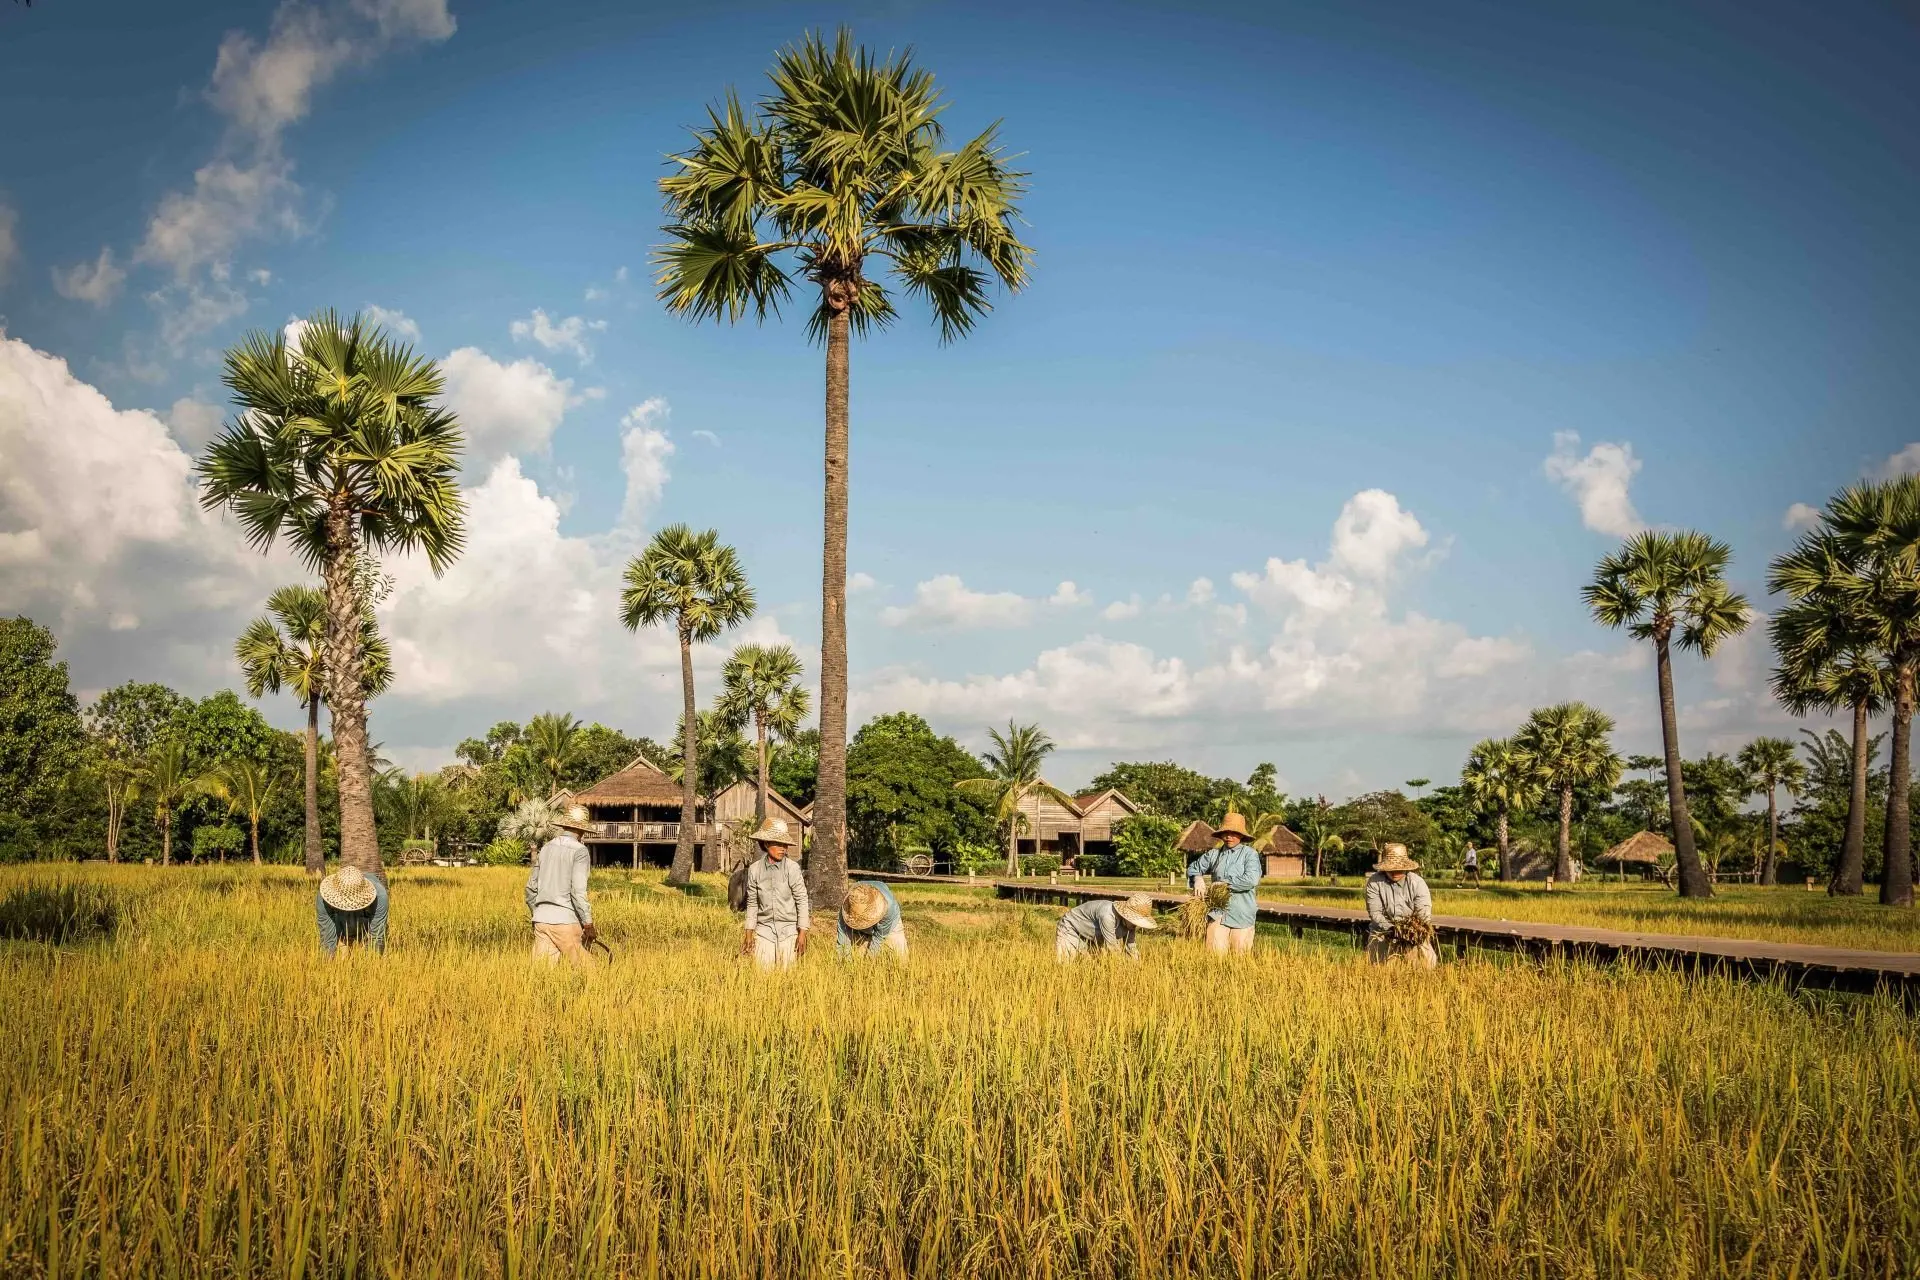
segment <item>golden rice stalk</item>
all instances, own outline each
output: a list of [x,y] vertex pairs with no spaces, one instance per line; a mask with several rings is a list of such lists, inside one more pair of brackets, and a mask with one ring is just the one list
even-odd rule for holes
[[1231,891],[1225,883],[1214,882],[1209,886],[1205,900],[1209,910],[1219,910],[1225,908],[1231,897]]
[[1412,947],[1417,947],[1433,941],[1435,937],[1435,929],[1431,922],[1418,916],[1408,916],[1394,921],[1389,932],[1389,938],[1393,943]]
[[1197,940],[1204,936],[1208,920],[1209,905],[1207,898],[1191,897],[1181,902],[1175,913],[1174,931],[1178,937]]

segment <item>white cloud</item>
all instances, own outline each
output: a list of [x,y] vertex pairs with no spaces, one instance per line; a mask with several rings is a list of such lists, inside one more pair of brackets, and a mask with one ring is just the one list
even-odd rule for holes
[[4,281],[12,263],[18,254],[18,244],[16,232],[18,221],[17,211],[7,204],[0,203],[0,282]]
[[1817,526],[1821,518],[1821,509],[1802,502],[1795,502],[1787,509],[1782,522],[1783,528],[1789,531],[1802,531],[1811,529]]
[[421,332],[417,323],[401,311],[388,309],[375,304],[366,304],[361,313],[368,321],[385,329],[391,335],[406,339],[409,343],[418,343],[421,339]]
[[1136,592],[1127,600],[1110,602],[1101,612],[1102,618],[1111,621],[1120,621],[1138,617],[1144,608],[1140,597]]
[[1093,600],[1092,595],[1079,588],[1070,579],[1060,583],[1047,603],[1061,607],[1074,607],[1091,604]]
[[143,240],[135,252],[135,261],[169,268],[177,284],[189,282],[198,270],[229,262],[235,249],[245,240],[268,236],[294,238],[309,230],[299,207],[301,190],[291,177],[292,163],[276,156],[240,165],[225,157],[210,162],[195,172],[192,190],[167,192],[150,220]]
[[288,347],[296,351],[301,349],[303,335],[310,326],[307,320],[294,316],[290,316],[283,326],[283,336]]
[[590,285],[584,291],[583,300],[587,302],[594,302],[603,300],[608,297],[607,289]]
[[585,337],[588,332],[601,331],[607,327],[604,320],[589,321],[577,315],[554,320],[542,309],[536,307],[529,318],[511,322],[510,333],[517,340],[531,340],[549,351],[566,351],[572,354],[583,364],[591,362],[592,354]]
[[173,438],[190,453],[196,453],[219,434],[223,423],[223,411],[221,406],[189,397],[183,397],[174,402],[167,414],[167,422]]
[[959,575],[946,574],[916,584],[913,604],[906,606],[891,606],[881,610],[880,619],[886,626],[922,629],[966,629],[1011,627],[1025,624],[1032,616],[1032,602],[1013,592],[982,593],[967,589]]
[[877,584],[876,580],[871,574],[864,572],[855,572],[848,577],[846,589],[849,594],[863,592],[874,588]]
[[1187,595],[1188,603],[1194,605],[1203,605],[1212,602],[1215,598],[1215,586],[1211,579],[1203,576],[1195,579],[1190,585]]
[[73,300],[104,306],[116,296],[126,276],[125,270],[116,265],[111,247],[103,247],[98,257],[91,263],[83,262],[65,269],[54,268],[52,272],[54,287],[60,295]]
[[1554,433],[1554,450],[1543,464],[1544,473],[1577,500],[1585,527],[1596,532],[1621,537],[1631,536],[1647,527],[1632,504],[1628,489],[1642,465],[1629,443],[1597,443],[1584,456],[1578,455],[1579,435],[1569,430]]
[[703,429],[697,429],[690,433],[694,438],[703,439],[715,447],[720,447],[721,443],[719,436],[714,431]]
[[1386,577],[1408,551],[1427,545],[1430,537],[1415,517],[1401,509],[1395,496],[1377,488],[1359,492],[1344,505],[1333,527],[1331,562],[1372,580]]
[[1920,441],[1908,444],[1887,458],[1876,470],[1874,474],[1881,479],[1891,479],[1920,473]]
[[628,268],[622,264],[616,271],[614,275],[614,279],[617,284],[624,284],[628,282],[629,278]]
[[632,409],[622,419],[622,462],[626,483],[620,523],[623,529],[637,531],[644,528],[646,518],[658,503],[669,476],[667,462],[676,448],[660,424],[670,414],[670,407],[665,399],[650,398]]
[[247,272],[247,279],[257,286],[264,287],[272,283],[273,275],[271,271],[265,268],[256,268]]
[[459,417],[467,440],[467,467],[471,473],[485,473],[502,455],[546,451],[570,401],[571,382],[529,357],[503,365],[475,347],[462,347],[451,352],[441,364],[446,383],[446,402]]
[[216,264],[207,272],[186,282],[166,285],[149,293],[146,299],[158,316],[162,341],[177,351],[191,338],[221,325],[245,312],[250,302],[243,293],[232,286],[224,264]]

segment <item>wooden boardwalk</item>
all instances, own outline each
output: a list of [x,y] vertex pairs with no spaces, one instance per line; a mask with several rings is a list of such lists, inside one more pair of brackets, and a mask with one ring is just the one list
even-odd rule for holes
[[[1910,1003],[1920,1003],[1920,955],[1767,941],[1623,931],[1453,915],[1434,916],[1438,945],[1455,947],[1462,953],[1475,948],[1509,951],[1544,959],[1556,956],[1598,962],[1626,960],[1651,966],[1720,973],[1753,980],[1779,980],[1790,986],[1863,993],[1894,991]],[[1070,905],[1092,898],[1121,898],[1134,890],[1017,880],[856,872],[856,876],[896,882],[992,887],[1002,899]],[[1367,919],[1363,910],[1287,903],[1260,902],[1257,915],[1262,922],[1288,927],[1296,937],[1309,928],[1345,933],[1357,944],[1364,943]],[[1152,893],[1161,907],[1172,907],[1185,900],[1184,893]]]

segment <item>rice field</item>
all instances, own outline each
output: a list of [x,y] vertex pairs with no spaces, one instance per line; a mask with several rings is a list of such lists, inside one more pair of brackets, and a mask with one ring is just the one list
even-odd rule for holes
[[617,961],[588,975],[530,966],[518,872],[490,869],[399,873],[388,955],[315,956],[311,883],[280,869],[0,868],[0,934],[65,911],[65,941],[0,940],[0,1276],[1352,1276],[1910,1276],[1920,1255],[1920,1060],[1913,1016],[1888,999],[1825,996],[1662,973],[1465,960],[1428,975],[1366,968],[1351,950],[1264,940],[1250,960],[1212,962],[1193,945],[1151,936],[1141,962],[1051,963],[1052,912],[949,888],[902,893],[914,951],[907,964],[839,963],[819,944],[794,973],[759,976],[734,958],[738,935],[714,884],[689,897],[622,873],[594,877],[596,912]]

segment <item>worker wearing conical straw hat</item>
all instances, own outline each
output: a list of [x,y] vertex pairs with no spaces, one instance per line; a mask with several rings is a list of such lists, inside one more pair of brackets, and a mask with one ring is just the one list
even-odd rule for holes
[[1250,834],[1244,817],[1230,808],[1213,832],[1220,844],[1188,866],[1189,886],[1196,894],[1202,892],[1201,877],[1209,877],[1213,883],[1226,886],[1227,902],[1209,910],[1205,938],[1206,950],[1217,955],[1250,952],[1254,942],[1257,913],[1256,890],[1263,873],[1262,859],[1251,844]]
[[908,952],[907,936],[901,918],[898,902],[886,885],[875,881],[859,881],[850,885],[838,918],[836,953],[845,958],[857,951],[865,955],[886,954],[903,958]]
[[588,896],[590,853],[578,837],[593,829],[585,806],[567,806],[549,821],[554,835],[537,851],[524,891],[534,933],[533,956],[554,965],[564,957],[577,968],[591,967],[592,959],[587,949],[597,937]]
[[1418,873],[1420,864],[1412,858],[1404,844],[1386,843],[1365,887],[1365,901],[1369,919],[1368,958],[1375,963],[1399,962],[1430,969],[1437,964],[1437,954],[1432,942],[1432,901],[1429,887]]
[[1130,958],[1138,959],[1137,932],[1157,929],[1151,896],[1136,892],[1121,901],[1102,897],[1085,900],[1064,915],[1056,928],[1056,960],[1066,962],[1084,953],[1120,950]]
[[751,837],[761,846],[764,854],[750,866],[747,878],[746,911],[741,955],[752,955],[759,969],[789,968],[804,954],[810,919],[810,905],[803,872],[793,856],[796,846],[785,820],[768,820]]
[[317,897],[317,922],[321,946],[325,955],[334,956],[340,944],[368,946],[377,953],[383,953],[388,921],[388,890],[382,879],[364,874],[359,867],[346,865],[321,880]]

